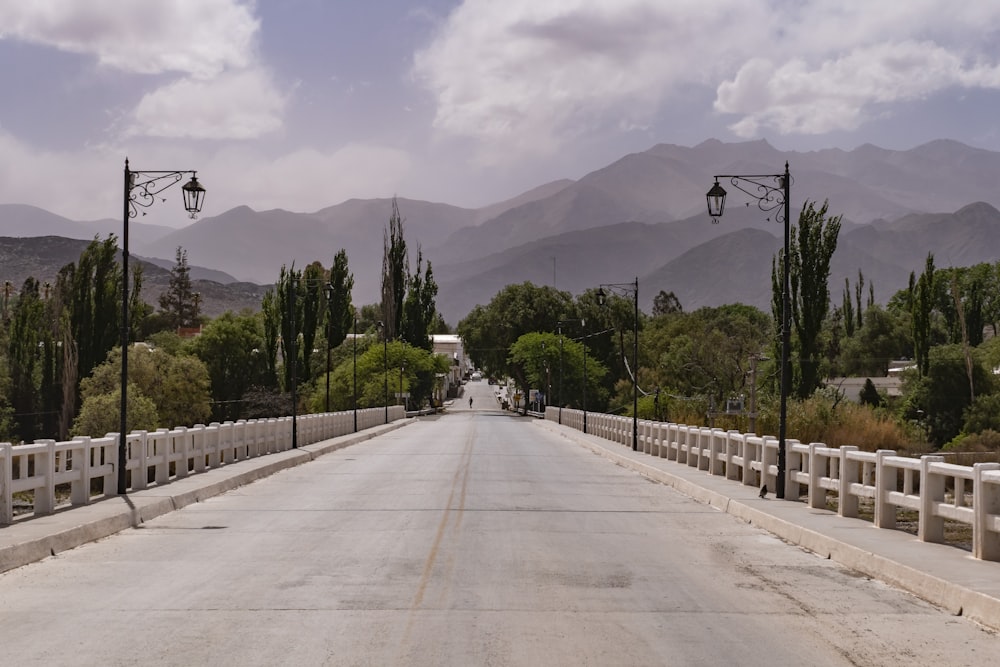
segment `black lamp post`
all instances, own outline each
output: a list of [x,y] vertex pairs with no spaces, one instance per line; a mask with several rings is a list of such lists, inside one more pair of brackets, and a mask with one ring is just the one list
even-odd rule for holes
[[[574,324],[579,321],[581,328],[585,325],[585,320],[561,320],[557,321],[557,329],[559,337],[560,352],[558,391],[558,423],[561,424],[562,408],[565,402],[563,392],[563,336],[562,329],[564,325]],[[586,347],[583,352],[586,354]]]
[[632,283],[614,284],[603,284],[599,286],[597,297],[599,305],[604,306],[608,297],[603,288],[607,287],[612,292],[624,294],[631,294],[633,298],[634,313],[633,330],[633,356],[635,368],[630,370],[633,387],[633,434],[632,449],[636,452],[638,443],[638,428],[637,405],[638,392],[637,373],[639,365],[638,354],[638,334],[639,318],[638,295],[638,277]]
[[332,304],[334,293],[334,288],[332,282],[327,282],[324,287],[324,291],[327,305],[327,324],[326,331],[327,335],[326,374],[325,412],[330,413],[330,375],[331,353],[332,317]]
[[290,371],[292,406],[292,448],[297,450],[297,339],[295,302],[297,287],[294,276],[290,276],[288,287],[290,341],[288,343],[288,355],[290,363]]
[[357,417],[357,406],[358,402],[357,393],[357,321],[358,319],[356,309],[353,320],[353,425],[355,434],[358,430]]
[[381,332],[383,338],[384,358],[383,370],[384,382],[384,394],[385,416],[385,423],[388,424],[388,397],[387,344],[387,338],[384,321],[379,321],[376,325],[377,329]]
[[138,207],[147,208],[152,206],[160,192],[181,181],[184,175],[190,173],[191,179],[182,186],[184,208],[193,219],[201,209],[206,191],[198,182],[195,171],[189,170],[161,171],[132,171],[126,158],[124,172],[122,255],[122,299],[120,337],[121,353],[120,424],[117,479],[118,495],[124,495],[127,491],[127,404],[128,352],[130,327],[129,318],[129,251],[128,244],[129,220],[138,215]]
[[405,398],[403,394],[403,374],[405,370],[405,363],[401,363],[400,367],[399,388],[399,396],[404,407],[404,412],[406,408],[406,402]]
[[782,336],[781,357],[780,405],[777,472],[775,496],[784,499],[785,491],[786,442],[787,403],[790,387],[790,320],[791,316],[789,260],[790,232],[790,191],[791,179],[787,160],[784,173],[773,175],[716,175],[714,184],[706,195],[709,214],[716,224],[724,211],[726,191],[719,183],[719,179],[728,179],[734,187],[757,199],[760,210],[767,212],[777,210],[776,217],[784,226],[782,301],[782,317],[781,332]]

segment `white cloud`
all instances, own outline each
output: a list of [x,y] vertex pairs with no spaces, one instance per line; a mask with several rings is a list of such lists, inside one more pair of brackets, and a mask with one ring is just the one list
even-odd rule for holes
[[144,96],[133,113],[134,120],[127,134],[156,137],[206,139],[252,139],[281,128],[283,114],[287,99],[275,86],[269,75],[260,68],[221,74],[210,80],[184,79],[172,83]]
[[[733,17],[740,25],[753,18],[757,8],[735,0],[714,3],[685,0],[667,3],[644,0],[577,0],[561,2],[466,0],[446,21],[434,42],[415,55],[414,76],[434,94],[437,102],[436,127],[450,134],[477,138],[484,143],[483,161],[503,161],[504,154],[551,153],[573,138],[592,131],[646,126],[676,84],[705,80],[716,65],[696,56],[734,33]],[[713,38],[712,33],[721,20],[723,24]]]
[[930,42],[903,42],[858,47],[842,57],[825,60],[812,66],[803,59],[795,59],[779,67],[763,59],[752,59],[745,64],[732,80],[723,82],[717,89],[716,111],[744,116],[730,128],[739,136],[755,136],[764,128],[773,128],[782,133],[818,134],[838,130],[853,130],[884,105],[920,99],[952,86],[1000,87],[1000,69],[992,63],[965,63],[957,54]]
[[465,0],[442,24],[433,41],[415,55],[413,76],[433,94],[436,104],[435,127],[446,133],[479,141],[481,161],[496,162],[526,154],[551,155],[586,133],[607,133],[667,124],[673,95],[694,86],[716,91],[715,111],[735,116],[731,129],[744,137],[766,131],[809,135],[854,128],[884,114],[891,105],[921,99],[953,86],[997,88],[1000,84],[996,44],[1000,35],[1000,2],[964,2],[942,7],[940,0],[882,0],[875,2],[832,0],[670,0],[509,0],[500,4],[489,0]]
[[95,55],[102,65],[130,72],[150,74],[172,71],[207,78],[231,67],[247,67],[253,60],[254,39],[259,29],[259,21],[251,14],[251,6],[236,0],[172,0],[168,2],[142,2],[115,0],[89,0],[82,2],[59,0],[32,0],[28,2],[6,2],[0,5],[0,36],[53,47],[70,52]]

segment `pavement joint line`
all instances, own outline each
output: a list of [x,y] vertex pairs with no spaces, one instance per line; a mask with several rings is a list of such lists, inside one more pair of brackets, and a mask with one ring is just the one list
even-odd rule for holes
[[[623,445],[546,420],[538,420],[537,425],[582,446],[620,466],[662,483],[699,502],[707,504],[766,531],[781,539],[877,580],[908,592],[957,616],[964,616],[995,630],[1000,630],[1000,563],[976,560],[969,553],[952,546],[921,542],[914,536],[896,530],[876,528],[864,520],[841,517],[829,510],[815,510],[800,502],[773,499],[757,500],[757,488],[663,458],[653,457],[640,451],[634,452]],[[888,544],[887,552],[898,549],[904,539],[903,548],[915,552],[914,561],[927,565],[943,560],[943,569],[951,573],[959,569],[974,571],[968,578],[991,590],[980,590],[872,549],[845,541],[803,525],[803,517],[813,522],[830,520],[841,533],[853,531],[859,535],[869,536],[877,530]],[[731,484],[733,492],[715,490],[707,487]],[[774,503],[769,511],[753,505]],[[776,513],[793,514],[800,510],[795,518],[782,517]],[[741,489],[746,491],[747,498],[736,498]],[[676,474],[661,467],[676,467]],[[659,462],[654,465],[642,459]]]
[[232,490],[284,470],[299,466],[325,455],[415,423],[415,419],[401,419],[395,421],[300,447],[242,460],[172,481],[167,484],[133,492],[126,495],[100,499],[83,506],[60,506],[54,513],[20,520],[0,528],[0,574],[140,525],[146,521]]

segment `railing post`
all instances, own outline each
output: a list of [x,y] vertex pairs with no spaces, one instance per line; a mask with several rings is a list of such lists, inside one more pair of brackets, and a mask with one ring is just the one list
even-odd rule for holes
[[877,450],[876,455],[876,491],[874,525],[879,528],[896,528],[896,510],[894,505],[889,502],[889,494],[898,490],[898,472],[896,468],[885,464],[885,459],[896,454],[894,450]]
[[838,502],[838,514],[843,517],[857,518],[859,509],[859,498],[851,493],[851,485],[858,482],[857,463],[849,459],[850,454],[859,450],[857,446],[840,446],[839,451],[840,457],[839,461]]
[[817,447],[824,447],[826,446],[816,442],[808,444],[809,449],[807,461],[808,468],[809,484],[807,491],[808,502],[810,507],[816,509],[820,509],[825,508],[826,502],[826,491],[821,484],[822,471],[820,463],[820,457],[817,451]]
[[973,468],[973,508],[974,512],[973,535],[973,557],[983,560],[1000,561],[1000,532],[990,530],[990,516],[1000,516],[1000,484],[984,482],[983,477],[984,472],[1000,470],[1000,463],[974,463]]
[[12,444],[6,443],[0,443],[0,525],[6,525],[13,522],[12,477]]
[[753,462],[756,461],[756,444],[751,442],[751,438],[755,438],[757,434],[751,433],[743,434],[739,445],[741,452],[742,461],[741,472],[742,485],[753,486],[757,484],[753,467]]
[[945,491],[945,479],[943,475],[933,473],[931,469],[932,465],[944,461],[944,457],[925,455],[920,458],[920,487],[919,491],[920,503],[920,511],[918,519],[918,537],[921,541],[939,543],[944,541],[944,519],[936,515],[935,510],[937,503],[943,502]]
[[79,477],[71,483],[71,504],[76,505],[84,505],[90,503],[90,483],[91,469],[90,446],[91,438],[87,435],[74,438],[72,442],[77,444],[79,456],[73,455],[73,466],[79,473]]
[[36,515],[53,513],[55,504],[55,476],[56,470],[55,439],[35,440],[35,444],[45,444],[45,454],[35,454],[35,476],[44,475],[44,487],[35,489],[34,498],[34,511]]

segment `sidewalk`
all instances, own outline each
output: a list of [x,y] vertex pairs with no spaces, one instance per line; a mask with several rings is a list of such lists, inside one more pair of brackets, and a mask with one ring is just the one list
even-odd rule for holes
[[992,628],[1000,630],[1000,562],[975,560],[969,552],[952,546],[921,542],[913,535],[897,530],[877,529],[868,521],[840,517],[834,512],[811,508],[805,503],[758,497],[758,489],[672,461],[651,456],[550,421],[537,421],[538,426],[559,434],[626,468],[671,487],[692,498],[757,526],[789,542],[831,559],[851,569],[909,592],[956,615],[963,615]]
[[370,439],[410,424],[413,420],[398,420],[388,424],[289,450],[232,463],[159,486],[118,497],[94,501],[90,505],[58,509],[54,514],[19,521],[0,528],[0,573],[111,535],[156,517],[220,494],[273,474],[308,462],[320,456]]

